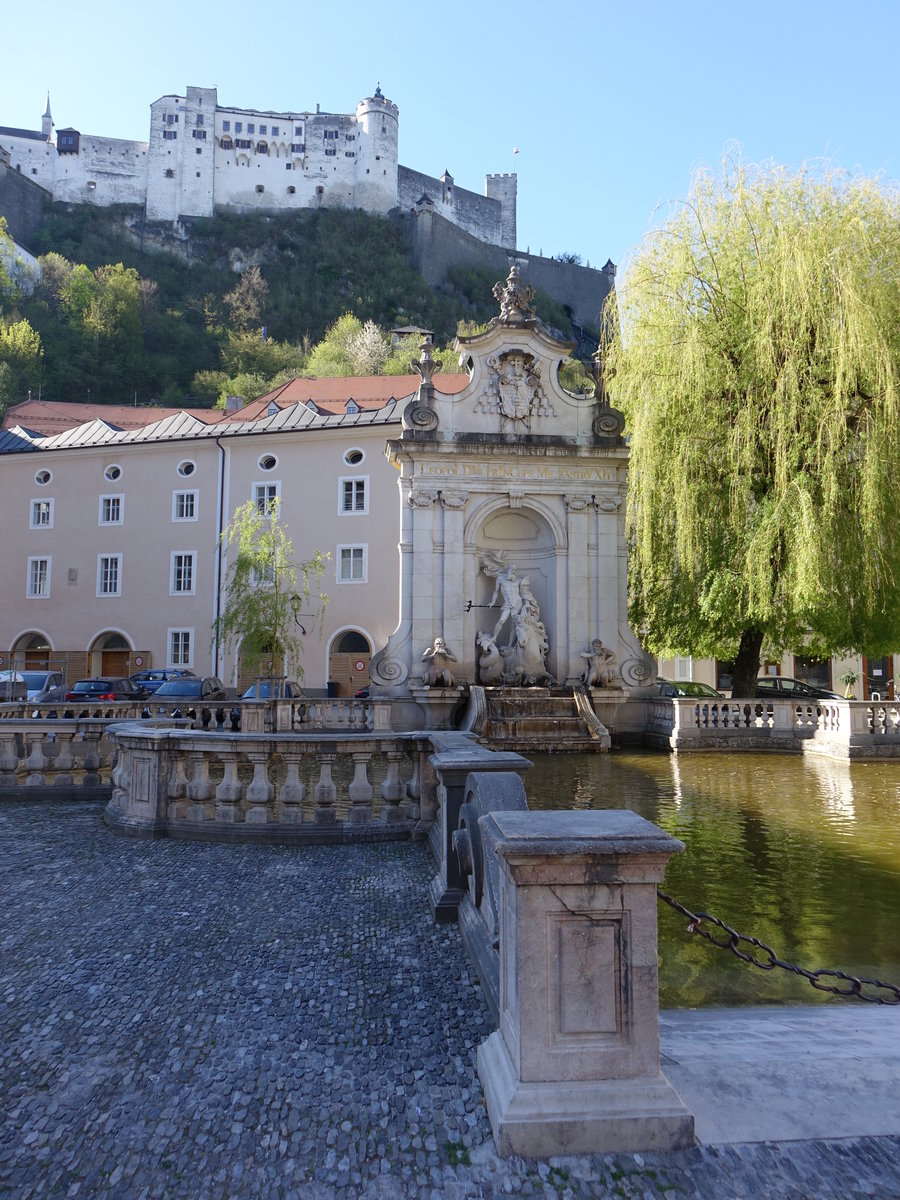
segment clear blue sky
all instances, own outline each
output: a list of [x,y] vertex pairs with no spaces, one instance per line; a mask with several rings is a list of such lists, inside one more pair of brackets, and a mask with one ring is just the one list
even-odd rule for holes
[[735,142],[746,161],[775,161],[793,166],[825,156],[846,169],[900,179],[899,70],[900,2],[860,0],[853,6],[826,0],[648,2],[463,0],[447,5],[292,2],[274,0],[258,5],[200,0],[182,7],[88,0],[81,6],[46,0],[34,7],[9,4],[3,18],[3,64],[0,73],[0,124],[38,129],[48,89],[55,123],[88,133],[147,140],[150,102],[191,85],[217,86],[221,103],[265,109],[353,111],[357,100],[372,93],[377,81],[400,109],[400,161],[432,175],[449,169],[459,185],[482,192],[484,173],[514,169],[519,173],[519,246],[548,254],[575,250],[597,267],[610,258],[619,265],[667,203],[685,195],[696,168],[717,165]]

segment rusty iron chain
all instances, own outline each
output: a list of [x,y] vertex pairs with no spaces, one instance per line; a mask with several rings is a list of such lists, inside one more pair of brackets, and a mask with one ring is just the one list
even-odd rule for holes
[[[806,979],[815,989],[839,996],[854,997],[867,1002],[884,1005],[900,1005],[900,986],[874,979],[858,978],[835,968],[822,968],[812,971],[780,959],[772,948],[758,938],[738,932],[715,915],[704,912],[695,913],[657,888],[658,898],[689,919],[688,934],[696,933],[717,947],[730,950],[737,958],[766,971],[780,968]],[[766,958],[761,959],[738,948],[741,941],[763,952]],[[702,921],[713,925],[726,932],[727,938],[720,938],[701,926]],[[848,983],[848,987],[833,986],[819,981],[824,977],[837,979]],[[877,989],[890,995],[866,994],[865,988]]]

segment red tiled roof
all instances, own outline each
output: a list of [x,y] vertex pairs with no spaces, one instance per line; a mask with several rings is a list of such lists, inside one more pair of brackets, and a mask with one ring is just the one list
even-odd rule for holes
[[17,425],[43,436],[52,436],[96,419],[101,420],[117,428],[125,430],[141,428],[170,416],[184,412],[207,424],[217,423],[222,417],[221,410],[167,408],[152,406],[144,407],[57,402],[38,400],[27,400],[8,409],[1,427],[9,430]]
[[[401,399],[411,395],[418,389],[419,375],[398,376],[383,376],[304,378],[296,377],[269,393],[249,403],[239,410],[225,414],[222,419],[226,421],[250,421],[265,417],[270,404],[274,402],[280,410],[297,403],[305,404],[310,401],[324,414],[343,414],[351,398],[361,411],[372,411],[382,408],[393,399]],[[453,395],[461,392],[469,382],[468,374],[438,374],[433,377],[437,392]]]

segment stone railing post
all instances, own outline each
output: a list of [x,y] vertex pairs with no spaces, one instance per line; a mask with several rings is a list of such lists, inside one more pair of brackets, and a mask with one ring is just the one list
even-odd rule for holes
[[[223,765],[223,777],[216,787],[214,821],[232,824],[241,820],[240,805],[244,787],[239,778],[239,770],[241,755],[239,751],[235,750],[228,752],[223,749],[218,752]],[[205,818],[205,806],[199,803],[188,810],[188,819],[201,820]]]
[[460,901],[468,886],[451,840],[458,826],[460,811],[464,798],[467,777],[472,772],[511,771],[521,775],[532,765],[529,760],[514,752],[490,752],[465,735],[434,733],[431,738],[437,752],[429,757],[437,778],[437,787],[439,848],[435,837],[431,845],[441,865],[428,893],[434,920],[439,923],[456,923]]
[[58,787],[71,788],[74,784],[73,770],[75,765],[75,759],[73,753],[73,742],[75,735],[74,731],[59,729],[55,731],[56,754],[53,761],[53,767],[56,773],[53,784]]
[[498,1152],[543,1158],[558,1154],[659,1151],[693,1145],[693,1118],[659,1069],[656,886],[662,881],[667,861],[683,844],[629,811],[554,812],[503,811],[480,818],[485,855],[497,854],[500,861],[500,1028],[478,1047],[477,1063]]
[[246,798],[249,805],[244,819],[247,824],[268,824],[272,819],[271,807],[274,796],[274,785],[268,780],[267,767],[269,759],[269,750],[265,749],[248,751],[246,756],[252,765],[254,775],[246,790]]

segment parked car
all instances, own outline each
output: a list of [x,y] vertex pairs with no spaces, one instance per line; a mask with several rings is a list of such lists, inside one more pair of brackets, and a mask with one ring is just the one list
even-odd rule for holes
[[7,669],[0,671],[0,702],[15,702],[27,700],[27,685],[23,675],[16,671]]
[[302,697],[303,693],[299,683],[284,679],[260,679],[246,689],[240,698],[247,700],[289,699]]
[[191,705],[213,703],[227,700],[227,693],[221,681],[215,677],[186,676],[181,678],[169,680],[161,684],[154,694],[153,700],[162,702],[166,708],[176,707],[186,703]]
[[756,698],[819,699],[842,699],[839,693],[795,679],[781,676],[762,676],[757,679],[756,690]]
[[60,671],[40,670],[23,670],[23,674],[27,687],[27,700],[31,703],[45,703],[50,695],[55,693],[58,688],[65,690],[66,682],[64,673]]
[[146,689],[132,682],[129,678],[119,677],[80,679],[65,694],[65,702],[119,701],[123,702],[144,700],[148,695]]
[[189,677],[194,677],[194,671],[182,668],[154,668],[140,671],[131,675],[130,679],[147,690],[151,694],[155,693],[164,682]]
[[724,699],[723,694],[712,687],[703,683],[692,681],[671,681],[660,678],[657,681],[660,696],[671,697],[682,697],[718,699]]

